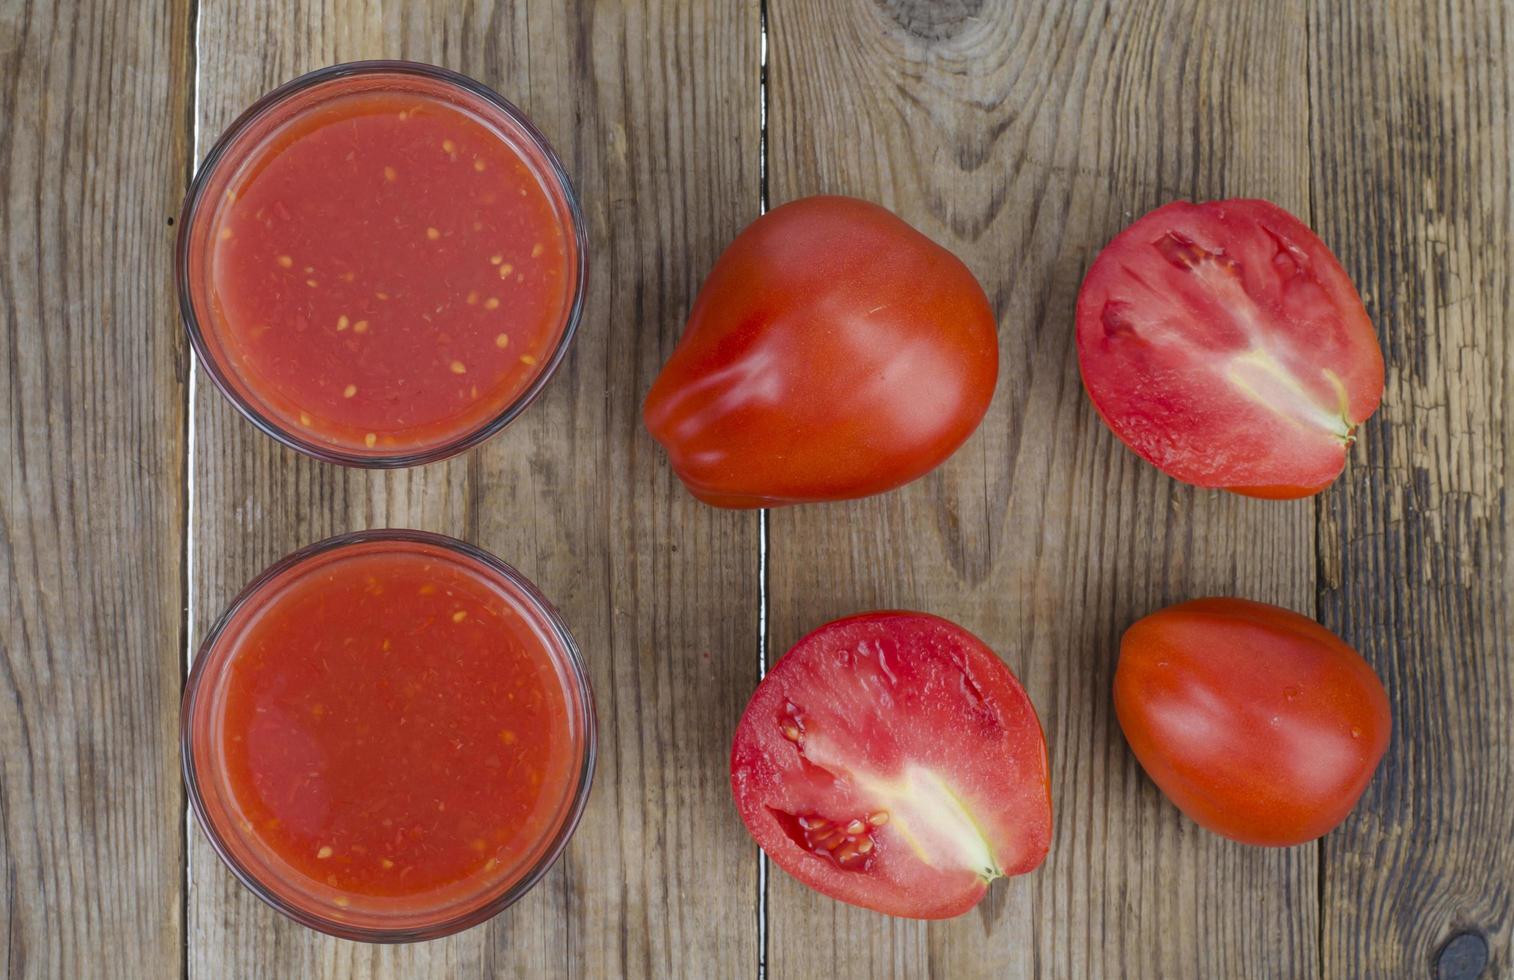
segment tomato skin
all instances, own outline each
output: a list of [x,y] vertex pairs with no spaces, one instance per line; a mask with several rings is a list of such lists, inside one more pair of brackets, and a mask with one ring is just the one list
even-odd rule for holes
[[[1029,873],[1044,861],[1051,843],[1052,817],[1049,770],[1044,733],[1026,692],[998,656],[973,634],[945,619],[917,612],[878,611],[830,622],[803,638],[771,668],[746,707],[731,746],[731,786],[738,811],[750,834],[774,863],[802,883],[834,899],[895,916],[930,919],[958,916],[979,903],[993,877]],[[807,845],[795,821],[819,817],[838,828],[855,819],[866,840],[866,855]],[[943,819],[951,810],[963,819]]]
[[893,489],[937,467],[968,438],[986,413],[997,381],[998,355],[995,317],[981,286],[962,262],[883,207],[846,197],[811,197],[783,205],[753,222],[723,252],[700,292],[682,338],[649,392],[642,412],[646,428],[665,449],[676,473],[697,498],[716,506],[746,508],[861,497]]
[[1376,410],[1384,389],[1384,363],[1376,335],[1356,289],[1334,255],[1311,229],[1279,206],[1260,200],[1235,199],[1200,203],[1174,202],[1144,215],[1108,243],[1089,268],[1077,300],[1077,343],[1081,378],[1100,417],[1128,447],[1176,480],[1256,497],[1284,499],[1314,495],[1340,475],[1358,425]]
[[1389,702],[1378,676],[1356,651],[1314,621],[1278,606],[1234,598],[1205,598],[1171,606],[1135,622],[1123,636],[1114,686],[1116,715],[1130,745],[1145,771],[1179,809],[1205,828],[1245,844],[1286,847],[1314,840],[1337,826],[1355,806],[1387,748],[1391,727]]

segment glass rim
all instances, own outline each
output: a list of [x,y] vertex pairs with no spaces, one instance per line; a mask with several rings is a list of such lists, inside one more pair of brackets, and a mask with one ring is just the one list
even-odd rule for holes
[[[267,92],[242,112],[221,134],[197,166],[181,207],[175,247],[175,274],[181,319],[195,355],[216,387],[258,430],[299,453],[326,462],[362,469],[398,469],[445,460],[482,443],[509,425],[535,401],[566,357],[581,321],[587,293],[589,241],[582,206],[564,165],[549,141],[521,109],[491,88],[466,75],[439,66],[407,60],[361,60],[330,65],[302,74]],[[553,350],[531,382],[497,414],[444,443],[403,453],[367,454],[311,440],[271,418],[238,391],[206,341],[205,329],[196,313],[191,278],[191,235],[202,206],[204,191],[235,144],[248,129],[291,98],[317,86],[340,79],[373,75],[411,76],[448,85],[480,99],[503,114],[538,151],[567,211],[569,231],[575,244],[576,260],[569,266],[574,278],[573,292],[563,318],[562,331]]]
[[[351,532],[333,536],[296,550],[267,567],[242,588],[209,629],[197,650],[186,680],[180,708],[180,761],[187,799],[201,829],[222,862],[245,887],[267,905],[304,927],[343,939],[384,944],[406,943],[441,938],[483,923],[513,905],[528,893],[558,861],[579,825],[589,797],[597,760],[597,719],[591,683],[581,652],[557,610],[532,582],[506,562],[480,548],[449,536],[420,530],[385,528]],[[400,927],[358,925],[325,916],[287,898],[235,855],[207,808],[196,764],[194,719],[207,667],[218,640],[237,614],[271,582],[310,559],[358,545],[373,543],[426,544],[478,562],[507,580],[550,626],[556,646],[554,653],[581,702],[581,718],[574,735],[581,743],[576,784],[540,857],[494,899],[475,905],[464,905],[454,914]]]

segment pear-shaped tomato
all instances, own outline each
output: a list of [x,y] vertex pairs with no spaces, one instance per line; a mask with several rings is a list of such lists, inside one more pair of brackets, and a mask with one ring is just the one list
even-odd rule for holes
[[1091,265],[1077,301],[1077,346],[1083,382],[1098,412],[1122,442],[1170,476],[1189,483],[1263,497],[1299,497],[1316,493],[1340,475],[1357,426],[1377,408],[1384,389],[1384,363],[1375,333],[1356,290],[1330,250],[1306,225],[1276,205],[1260,200],[1226,200],[1198,204],[1175,202],[1145,215],[1110,242]]
[[1124,634],[1113,688],[1117,718],[1140,764],[1168,797],[1192,819],[1212,831],[1248,844],[1284,846],[1314,840],[1340,823],[1360,798],[1388,745],[1391,723],[1388,698],[1378,677],[1362,657],[1331,632],[1304,616],[1273,605],[1233,598],[1207,598],[1178,604],[1138,620]]
[[991,879],[1033,871],[1049,852],[1052,819],[1046,744],[1033,705],[1011,672],[983,642],[952,622],[916,612],[874,612],[832,622],[805,637],[776,664],[755,692],[736,731],[731,762],[732,789],[743,821],[762,849],[786,872],[829,897],[897,916],[941,919],[963,913],[980,901]]
[[745,229],[721,255],[696,301],[682,340],[656,380],[644,405],[644,420],[651,434],[663,445],[677,474],[698,498],[721,507],[754,507],[860,497],[899,487],[936,467],[967,439],[986,413],[998,375],[995,318],[982,288],[962,262],[890,212],[874,204],[843,197],[812,197],[778,207]]

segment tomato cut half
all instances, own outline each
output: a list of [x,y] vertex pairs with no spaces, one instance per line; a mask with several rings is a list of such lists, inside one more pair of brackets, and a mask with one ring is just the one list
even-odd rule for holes
[[1043,863],[1051,841],[1051,807],[1046,743],[1035,709],[1015,677],[990,649],[965,629],[938,617],[912,612],[873,612],[831,622],[802,639],[769,672],[748,705],[735,735],[731,766],[733,793],[745,825],[764,851],[790,875],[829,897],[888,914],[914,918],[947,918],[971,909],[996,877],[1027,873]]
[[1189,483],[1263,497],[1303,497],[1320,491],[1340,474],[1357,427],[1378,407],[1384,388],[1384,362],[1374,330],[1355,288],[1329,248],[1300,220],[1268,201],[1236,199],[1203,203],[1175,202],[1148,213],[1114,238],[1096,258],[1084,281],[1077,303],[1077,344],[1082,380],[1099,414],[1123,442],[1166,474]]

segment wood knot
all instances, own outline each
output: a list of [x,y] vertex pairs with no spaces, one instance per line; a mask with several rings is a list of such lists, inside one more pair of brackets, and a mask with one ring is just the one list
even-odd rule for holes
[[928,41],[940,41],[949,39],[960,33],[969,21],[980,13],[984,5],[984,0],[875,0],[883,12],[901,28],[912,35]]
[[1436,980],[1475,980],[1483,974],[1489,962],[1489,951],[1486,938],[1476,931],[1464,931],[1451,937],[1440,949],[1436,957]]

